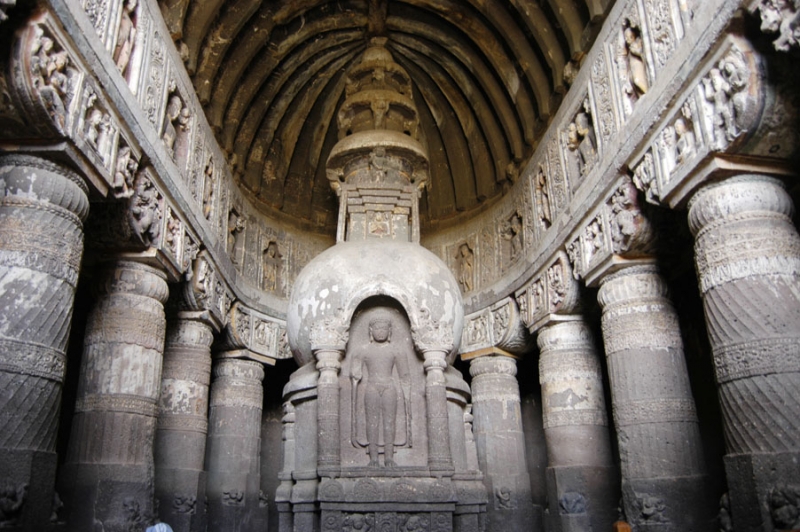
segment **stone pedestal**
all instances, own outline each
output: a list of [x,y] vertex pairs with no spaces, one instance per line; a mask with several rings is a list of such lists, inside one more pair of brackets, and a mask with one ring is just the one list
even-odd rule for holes
[[0,464],[0,489],[8,506],[0,517],[0,527],[24,530],[44,529],[49,522],[55,481],[57,424],[66,359],[66,347],[83,247],[82,221],[88,213],[87,188],[79,177],[65,168],[36,157],[11,155],[0,158],[0,316]]
[[593,344],[591,332],[586,324],[578,315],[574,321],[556,322],[541,329],[538,334],[538,344],[540,349],[539,377],[542,388],[543,422],[548,454],[547,489],[550,506],[549,521],[550,529],[557,531],[609,530],[617,517],[616,509],[619,501],[619,477],[612,458],[600,360]]
[[728,454],[725,461],[734,526],[736,532],[796,528],[780,515],[782,492],[792,492],[789,498],[800,496],[800,300],[800,237],[791,221],[792,201],[778,180],[748,174],[704,187],[691,199],[689,214],[690,226],[695,236],[695,257],[709,336],[713,353]]
[[530,478],[526,464],[524,435],[522,429],[519,388],[516,378],[516,361],[511,357],[499,355],[487,355],[472,359],[471,364],[474,429],[480,467],[489,496],[487,508],[487,530],[512,532],[538,530],[539,524],[533,522],[533,506],[531,500]]
[[169,524],[175,532],[204,531],[206,519],[205,504],[205,479],[204,464],[208,421],[207,417],[209,385],[211,370],[211,355],[210,348],[213,338],[211,325],[193,316],[200,313],[180,312],[176,319],[169,322],[165,344],[158,420],[155,443],[156,494],[159,504],[159,515],[162,521]]
[[261,363],[235,358],[226,358],[223,352],[214,365],[210,399],[209,427],[206,454],[208,513],[208,529],[236,532],[254,532],[266,526],[266,506],[262,507],[259,496],[260,488],[260,466],[259,462],[264,371]]
[[699,429],[685,362],[677,315],[667,296],[666,286],[653,265],[627,267],[602,279],[598,299],[603,309],[602,325],[620,456],[624,507],[628,521],[638,530],[709,530],[712,517],[705,487],[705,468]]
[[168,294],[166,276],[154,268],[133,262],[121,261],[105,266],[94,281],[99,297],[88,319],[75,413],[67,458],[62,475],[63,497],[68,515],[68,529],[75,531],[95,530],[100,522],[105,532],[125,532],[136,527],[143,528],[153,514],[154,481],[153,446],[158,408],[165,329],[163,304]]

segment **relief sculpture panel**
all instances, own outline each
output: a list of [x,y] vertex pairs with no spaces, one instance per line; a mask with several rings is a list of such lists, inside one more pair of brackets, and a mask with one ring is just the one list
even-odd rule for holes
[[422,365],[412,343],[409,322],[402,309],[396,305],[368,307],[357,312],[351,323],[350,334],[340,380],[340,400],[342,407],[341,434],[351,444],[342,447],[342,466],[348,466],[388,469],[426,463],[422,448],[411,435],[421,435],[424,431],[424,378]]

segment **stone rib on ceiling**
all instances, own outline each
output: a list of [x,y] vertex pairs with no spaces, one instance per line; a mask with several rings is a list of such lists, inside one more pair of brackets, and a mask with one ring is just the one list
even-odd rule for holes
[[337,140],[336,113],[343,98],[346,70],[359,59],[370,36],[387,36],[389,50],[412,78],[413,95],[420,114],[421,137],[430,153],[430,188],[421,200],[422,228],[447,224],[499,197],[526,162],[566,89],[563,78],[566,62],[579,59],[590,44],[593,26],[610,7],[608,0],[163,0],[159,1],[166,23],[183,54],[197,94],[240,183],[270,213],[310,221],[322,232],[334,232],[339,207],[323,171],[329,152]]

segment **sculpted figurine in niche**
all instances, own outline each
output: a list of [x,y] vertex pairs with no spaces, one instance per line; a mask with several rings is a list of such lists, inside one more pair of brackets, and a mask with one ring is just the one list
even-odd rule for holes
[[[396,467],[394,460],[394,448],[397,443],[396,439],[397,401],[407,402],[410,394],[410,380],[405,350],[398,344],[392,342],[392,321],[387,318],[375,318],[369,322],[369,332],[370,342],[357,354],[351,371],[353,404],[356,404],[358,386],[364,386],[364,406],[368,447],[370,460],[367,467],[379,467],[379,447],[382,436],[385,457],[384,462],[385,467],[392,468]],[[400,379],[402,397],[398,397],[395,378],[392,371],[396,369]],[[362,380],[364,367],[366,367],[368,376]]]

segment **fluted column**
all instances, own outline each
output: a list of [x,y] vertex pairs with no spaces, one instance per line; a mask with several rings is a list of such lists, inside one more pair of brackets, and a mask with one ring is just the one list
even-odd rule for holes
[[601,362],[594,346],[590,329],[580,316],[576,316],[574,321],[555,322],[541,329],[538,334],[538,344],[540,349],[539,376],[542,389],[543,422],[548,455],[547,485],[551,508],[550,519],[554,529],[562,531],[597,530],[610,530],[617,516],[616,509],[619,499],[619,478],[613,462],[603,388]]
[[428,452],[428,464],[432,474],[453,474],[454,468],[451,453],[449,437],[449,425],[447,409],[447,395],[444,371],[447,367],[446,352],[434,349],[423,352],[424,359],[423,366],[426,373],[426,383],[425,388],[427,412]]
[[133,262],[119,261],[105,266],[94,281],[98,299],[88,318],[75,412],[66,464],[62,477],[69,529],[77,531],[95,530],[99,521],[105,532],[123,532],[146,523],[153,514],[154,481],[153,446],[158,408],[165,329],[163,304],[168,294],[165,274],[149,266]]
[[261,364],[254,361],[235,358],[221,358],[214,364],[210,398],[209,428],[206,455],[208,510],[208,529],[235,532],[255,532],[259,519],[260,503],[259,498],[260,476],[260,444],[264,370]]
[[627,267],[602,279],[598,299],[603,309],[602,324],[621,465],[623,500],[627,518],[636,531],[653,530],[706,530],[710,526],[705,486],[705,468],[699,429],[684,356],[677,315],[667,296],[667,288],[654,265]]
[[158,421],[155,442],[156,495],[159,501],[159,515],[162,521],[168,523],[175,532],[205,531],[205,479],[204,464],[208,420],[207,416],[211,361],[212,325],[194,316],[202,313],[180,312],[176,318],[168,323],[164,354]]
[[758,175],[743,175],[704,187],[691,199],[689,213],[690,226],[695,236],[695,260],[714,360],[728,454],[725,459],[735,531],[739,532],[794,528],[777,513],[769,510],[779,507],[781,492],[800,478],[800,281],[800,238],[791,220],[793,203],[778,180]]
[[472,360],[470,366],[475,434],[479,463],[490,498],[487,508],[487,530],[510,531],[534,530],[530,480],[526,463],[525,446],[521,414],[520,395],[516,375],[516,362],[511,356],[497,355],[484,355]]
[[45,529],[50,515],[55,480],[57,424],[66,359],[66,349],[83,246],[83,222],[88,212],[87,188],[78,175],[63,167],[36,157],[9,154],[0,158],[0,456],[0,477],[9,505],[4,511],[7,525],[17,525],[26,530]]

